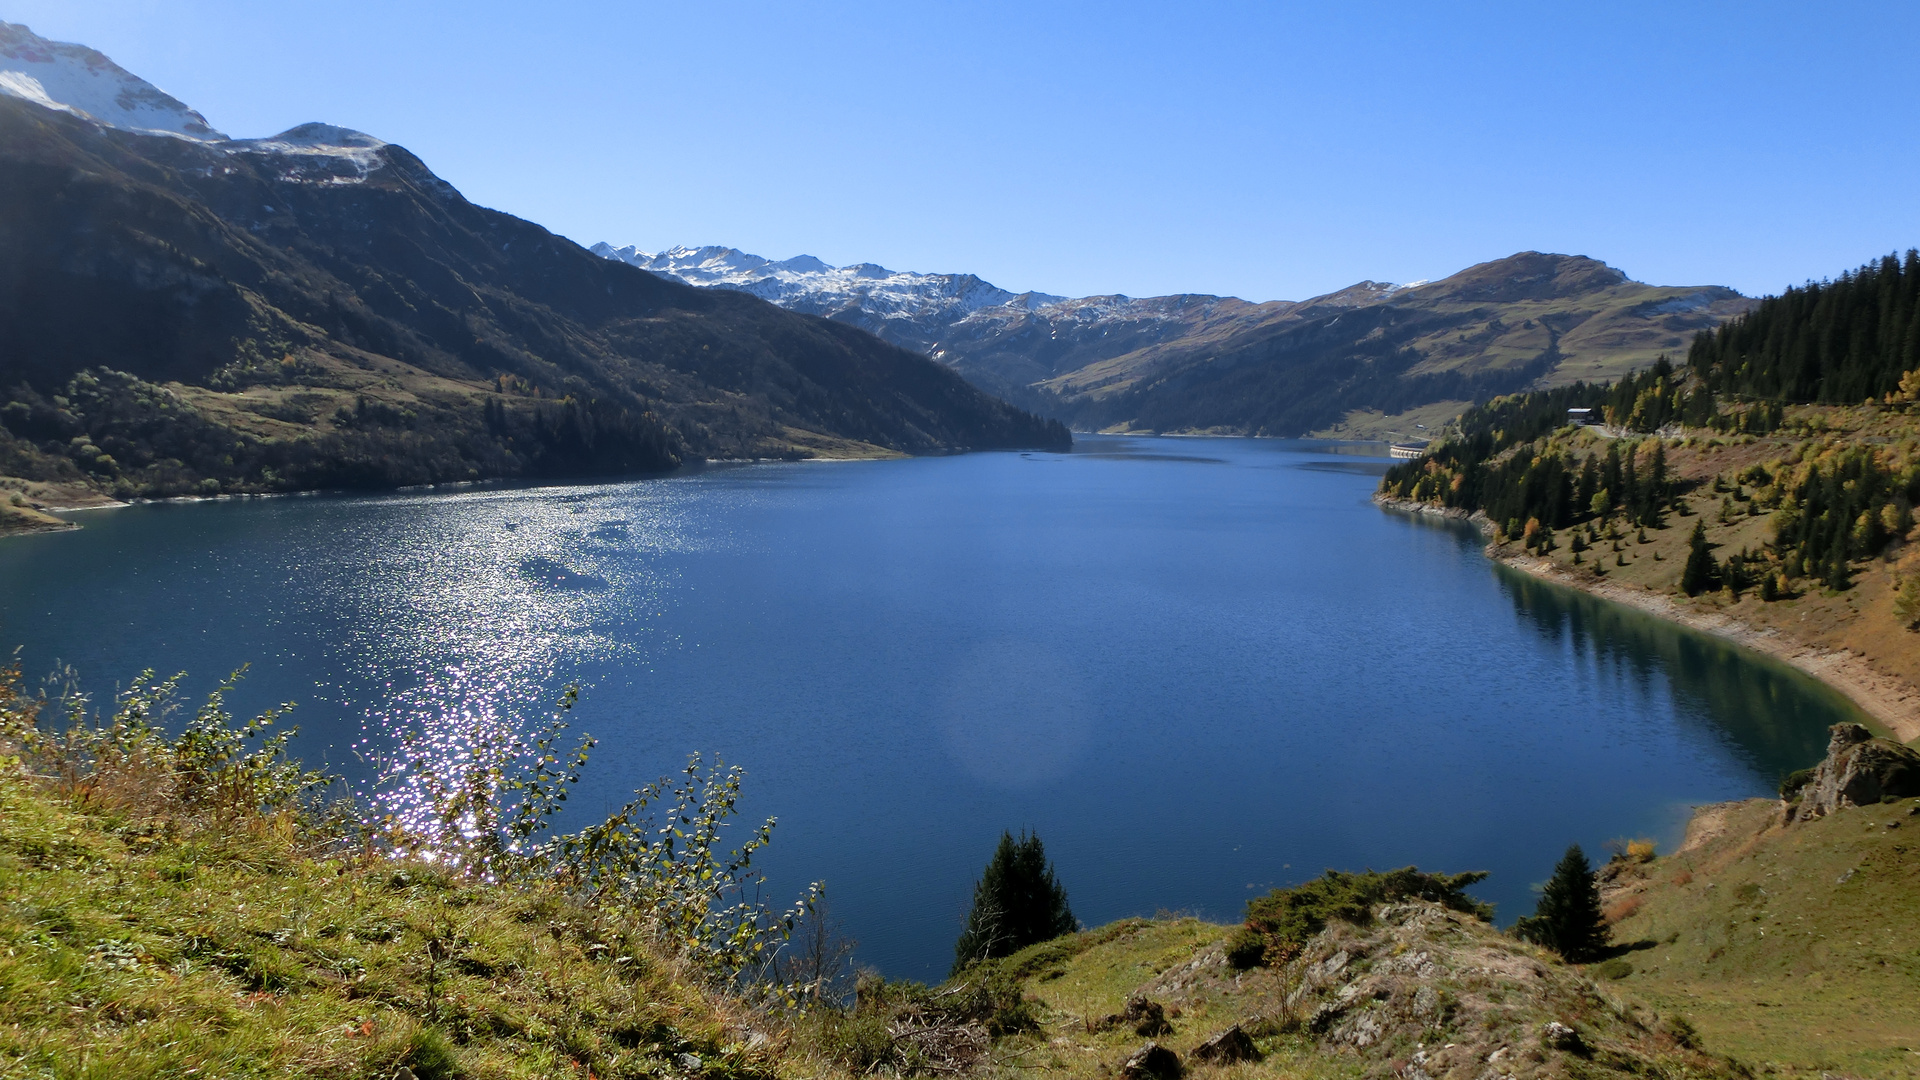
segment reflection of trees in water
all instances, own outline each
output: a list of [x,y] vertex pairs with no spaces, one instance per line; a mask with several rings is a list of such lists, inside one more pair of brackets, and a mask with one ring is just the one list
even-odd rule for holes
[[1677,720],[1697,726],[1761,775],[1774,778],[1815,763],[1824,753],[1830,724],[1859,718],[1857,711],[1834,691],[1801,674],[1743,648],[1618,604],[1501,566],[1498,578],[1507,597],[1543,637],[1570,650],[1575,657],[1652,706],[1663,684],[1671,695]]

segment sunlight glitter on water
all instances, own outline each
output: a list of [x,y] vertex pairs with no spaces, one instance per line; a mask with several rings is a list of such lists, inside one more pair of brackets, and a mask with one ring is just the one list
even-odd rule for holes
[[[645,485],[607,488],[485,492],[389,500],[378,516],[359,518],[344,543],[378,555],[373,559],[321,568],[317,587],[357,608],[339,653],[361,667],[348,681],[379,688],[381,698],[367,706],[359,752],[371,764],[392,751],[401,732],[414,732],[422,749],[452,763],[471,750],[476,740],[508,737],[551,711],[564,673],[584,667],[645,664],[654,648],[673,638],[646,615],[662,615],[672,596],[673,574],[656,569],[647,553],[688,550],[687,506]],[[423,813],[417,791],[386,794]]]
[[1493,870],[1480,895],[1520,911],[1568,841],[1675,832],[1689,803],[1761,794],[1817,755],[1844,702],[1792,672],[1631,611],[1512,579],[1484,560],[1478,535],[1384,514],[1367,501],[1377,464],[1315,446],[1265,440],[1086,439],[1083,454],[981,455],[831,466],[761,464],[623,484],[131,507],[90,518],[83,532],[11,539],[0,563],[0,621],[28,628],[29,669],[69,660],[98,686],[155,666],[208,678],[253,660],[235,710],[297,699],[298,753],[365,781],[406,730],[444,767],[481,740],[537,729],[567,682],[583,684],[573,729],[602,739],[558,829],[585,826],[700,750],[747,768],[747,817],[781,817],[765,867],[780,890],[824,878],[866,961],[900,977],[944,972],[974,878],[1001,829],[1037,828],[1089,923],[1169,907],[1232,918],[1248,891],[1333,865]]

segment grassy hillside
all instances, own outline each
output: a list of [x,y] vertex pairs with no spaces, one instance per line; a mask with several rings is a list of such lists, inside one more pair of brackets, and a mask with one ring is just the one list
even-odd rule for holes
[[[0,777],[0,1068],[10,1075],[67,1077],[314,1076],[389,1078],[404,1064],[420,1077],[654,1076],[665,1070],[708,1076],[759,1076],[775,1071],[771,1052],[744,1044],[749,1018],[683,977],[633,924],[571,900],[558,890],[460,881],[443,867],[367,856],[285,817],[261,817],[239,827],[158,817],[113,798],[54,799],[29,779]],[[685,1053],[701,1059],[693,1070],[676,1063]]]
[[738,892],[755,841],[712,863],[738,785],[724,774],[687,770],[690,791],[664,797],[688,837],[669,854],[651,843],[651,826],[631,808],[599,829],[544,847],[533,841],[584,759],[548,755],[557,726],[524,742],[475,733],[466,757],[416,757],[392,776],[413,798],[366,808],[327,799],[326,779],[286,759],[275,712],[240,724],[224,712],[221,692],[182,718],[170,683],[142,677],[98,716],[83,698],[26,696],[17,668],[0,668],[0,1075],[69,1078],[297,1076],[387,1078],[626,1077],[743,1078],[832,1073],[799,1038],[787,988],[733,977],[757,964],[758,944],[778,941],[778,918]]
[[1664,858],[1617,867],[1606,897],[1616,915],[1615,939],[1630,946],[1623,957],[1599,968],[1620,992],[1665,1009],[1684,1009],[1708,1043],[1764,1071],[1812,1076],[1827,1072],[1878,1077],[1920,1077],[1920,851],[1920,799],[1844,811],[1783,826],[1778,802],[1757,800],[1711,808],[1696,818],[1685,849]]
[[[1285,966],[1236,971],[1225,956],[1233,928],[1188,919],[1132,920],[1031,949],[1003,962],[1020,974],[1045,1019],[1021,1058],[1027,1068],[1072,1077],[1110,1076],[1148,1037],[1173,1050],[1196,1075],[1303,1077],[1452,1077],[1474,1080],[1491,1072],[1510,1077],[1639,1075],[1711,1077],[1738,1074],[1728,1063],[1700,1051],[1684,1019],[1624,999],[1534,947],[1521,943],[1466,915],[1416,900],[1379,909],[1365,925],[1334,921]],[[1261,1060],[1208,1062],[1202,1044],[1236,1026],[1247,1035]]]
[[141,681],[98,718],[21,695],[17,670],[0,671],[0,1074],[54,1077],[672,1077],[694,1080],[966,1075],[1151,1076],[1125,1067],[1151,1039],[1191,1076],[1458,1079],[1631,1076],[1708,1079],[1838,1068],[1859,1076],[1911,1077],[1910,1035],[1920,1020],[1920,947],[1912,894],[1920,800],[1844,812],[1782,830],[1770,803],[1719,808],[1698,820],[1688,848],[1660,861],[1615,860],[1606,873],[1620,955],[1582,970],[1496,930],[1461,888],[1477,876],[1336,875],[1265,899],[1260,923],[1242,929],[1175,917],[1125,920],[978,965],[938,988],[861,976],[853,1000],[809,995],[840,972],[831,942],[799,942],[772,966],[754,943],[780,943],[771,910],[730,907],[754,881],[732,864],[766,837],[719,856],[738,782],[690,768],[687,792],[662,802],[687,837],[683,848],[651,847],[654,826],[632,807],[583,832],[543,843],[538,826],[585,759],[557,752],[558,726],[520,740],[475,738],[466,759],[421,758],[396,774],[427,799],[397,804],[408,829],[366,810],[314,798],[323,779],[284,759],[271,715],[242,726],[223,713],[219,696],[168,733],[150,725],[172,711],[170,685]]

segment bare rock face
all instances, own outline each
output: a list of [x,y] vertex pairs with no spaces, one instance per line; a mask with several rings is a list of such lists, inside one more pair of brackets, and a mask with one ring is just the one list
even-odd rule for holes
[[1874,737],[1860,724],[1846,723],[1834,725],[1827,756],[1814,770],[1812,776],[1799,790],[1799,804],[1789,809],[1789,820],[1804,820],[1822,816],[1840,809],[1875,804],[1888,797],[1920,796],[1920,753],[1892,741]]
[[1184,1071],[1178,1055],[1173,1051],[1150,1040],[1127,1058],[1120,1068],[1120,1076],[1125,1080],[1179,1080]]
[[1097,1022],[1096,1027],[1103,1030],[1125,1027],[1131,1028],[1136,1034],[1149,1037],[1162,1036],[1172,1032],[1173,1028],[1162,1005],[1142,994],[1134,994],[1127,999],[1122,1013],[1108,1015]]
[[1143,996],[1137,995],[1128,999],[1125,1006],[1124,1021],[1138,1034],[1151,1037],[1171,1033],[1173,1029],[1162,1005]]
[[[1701,1080],[1742,1080],[1729,1064],[1668,1033],[1663,1018],[1641,1007],[1622,1007],[1581,971],[1473,916],[1424,900],[1375,906],[1365,924],[1333,919],[1283,965],[1242,971],[1231,968],[1217,943],[1196,948],[1193,963],[1171,965],[1133,993],[1163,1003],[1167,1017],[1198,1025],[1192,1035],[1216,1033],[1180,1056],[1154,1054],[1155,1044],[1137,1049],[1124,1065],[1116,1054],[1107,1076],[1128,1080],[1165,1080],[1163,1069],[1182,1062],[1196,1077],[1251,1061],[1270,1037],[1311,1046],[1317,1055],[1352,1063],[1352,1074],[1365,1080],[1631,1080],[1682,1075]],[[1119,1012],[1092,1030],[1124,1030]]]
[[1207,1039],[1191,1052],[1193,1059],[1205,1063],[1222,1065],[1246,1061],[1259,1061],[1263,1057],[1251,1038],[1240,1025],[1236,1024]]
[[1575,1028],[1556,1021],[1551,1021],[1543,1026],[1542,1037],[1543,1044],[1549,1048],[1574,1053],[1583,1053],[1586,1048],[1583,1040]]

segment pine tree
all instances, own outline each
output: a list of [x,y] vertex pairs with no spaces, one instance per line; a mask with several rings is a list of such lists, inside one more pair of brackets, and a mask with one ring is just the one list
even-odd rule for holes
[[1667,468],[1663,442],[1656,439],[1647,471],[1647,476],[1642,486],[1644,503],[1642,523],[1657,528],[1663,526],[1663,504],[1667,497]]
[[1585,458],[1579,474],[1574,501],[1574,513],[1579,514],[1590,512],[1597,514],[1604,512],[1594,506],[1596,496],[1600,491],[1600,478],[1595,456],[1590,455]]
[[1516,936],[1551,949],[1570,962],[1582,964],[1598,957],[1608,944],[1609,932],[1602,916],[1595,876],[1582,849],[1576,843],[1568,849],[1545,886],[1533,916],[1520,919],[1513,928]]
[[1681,578],[1681,589],[1688,596],[1695,596],[1709,589],[1719,571],[1704,533],[1704,523],[1696,520],[1696,526],[1690,539],[1690,551]]
[[974,902],[955,948],[954,975],[976,961],[1009,955],[1030,945],[1074,932],[1079,926],[1069,907],[1066,892],[1059,883],[1039,837],[1023,832],[1019,840],[1005,832],[974,890]]

